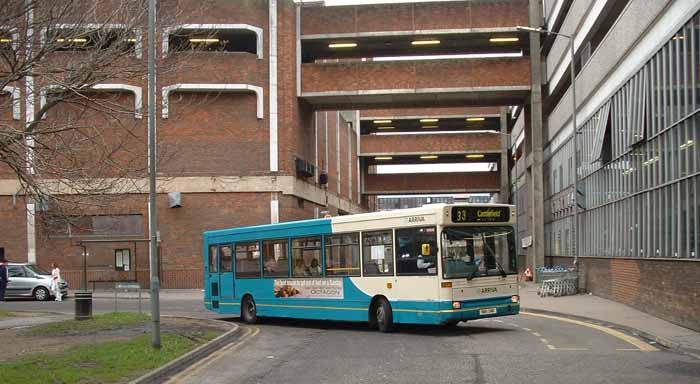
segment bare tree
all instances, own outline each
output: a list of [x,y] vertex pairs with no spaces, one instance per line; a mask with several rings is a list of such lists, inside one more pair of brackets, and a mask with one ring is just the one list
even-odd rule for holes
[[[147,167],[146,125],[141,108],[141,88],[145,88],[146,66],[143,54],[147,2],[136,0],[87,1],[83,0],[6,0],[0,3],[0,88],[6,91],[0,98],[0,165],[4,174],[16,177],[20,186],[18,193],[35,202],[51,202],[46,219],[70,218],[78,211],[90,211],[92,207],[104,206],[123,192],[139,187],[130,181],[146,177]],[[23,101],[30,98],[35,111],[27,110]],[[17,111],[23,107],[25,114],[18,116]],[[21,104],[17,98],[18,93],[22,95]]]

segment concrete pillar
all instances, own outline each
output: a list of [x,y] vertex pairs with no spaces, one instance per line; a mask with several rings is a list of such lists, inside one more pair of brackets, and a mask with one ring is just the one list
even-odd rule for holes
[[[543,132],[542,109],[542,60],[540,52],[540,34],[533,31],[530,35],[531,81],[531,96],[530,101],[531,111],[530,115],[531,129],[532,160],[530,186],[531,190],[532,210],[532,218],[530,232],[532,239],[532,245],[528,257],[528,261],[532,261],[531,265],[534,271],[537,267],[544,266],[544,215],[543,192]],[[529,0],[529,22],[531,27],[538,28],[542,25],[542,0]]]
[[509,179],[510,171],[509,167],[510,145],[510,138],[508,135],[508,128],[507,107],[500,107],[500,121],[501,143],[501,155],[499,171],[500,171],[500,184],[499,201],[502,203],[507,204],[509,200],[510,190],[510,184]]

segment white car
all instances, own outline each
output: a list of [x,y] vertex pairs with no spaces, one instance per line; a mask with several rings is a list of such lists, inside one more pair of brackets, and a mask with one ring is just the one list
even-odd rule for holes
[[[33,297],[37,300],[42,301],[53,298],[50,288],[52,279],[51,273],[44,270],[34,264],[20,263],[8,263],[8,267],[9,282],[6,289],[5,297]],[[61,279],[59,286],[63,297],[66,297],[68,293],[68,283]]]

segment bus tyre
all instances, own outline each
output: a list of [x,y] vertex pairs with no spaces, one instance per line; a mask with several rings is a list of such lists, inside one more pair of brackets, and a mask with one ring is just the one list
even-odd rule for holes
[[386,333],[391,331],[393,324],[393,314],[392,309],[390,304],[387,300],[383,298],[379,298],[375,304],[374,313],[374,319],[380,332]]
[[252,324],[256,323],[257,319],[257,312],[255,302],[251,296],[246,296],[243,300],[241,307],[241,317],[244,322],[248,324]]

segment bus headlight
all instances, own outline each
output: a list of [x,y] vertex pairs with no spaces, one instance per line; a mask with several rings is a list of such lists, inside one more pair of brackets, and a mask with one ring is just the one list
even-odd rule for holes
[[518,303],[520,298],[519,297],[518,295],[513,295],[511,298],[512,302],[514,303]]
[[454,301],[452,304],[453,309],[460,309],[461,307],[461,302],[457,301]]

